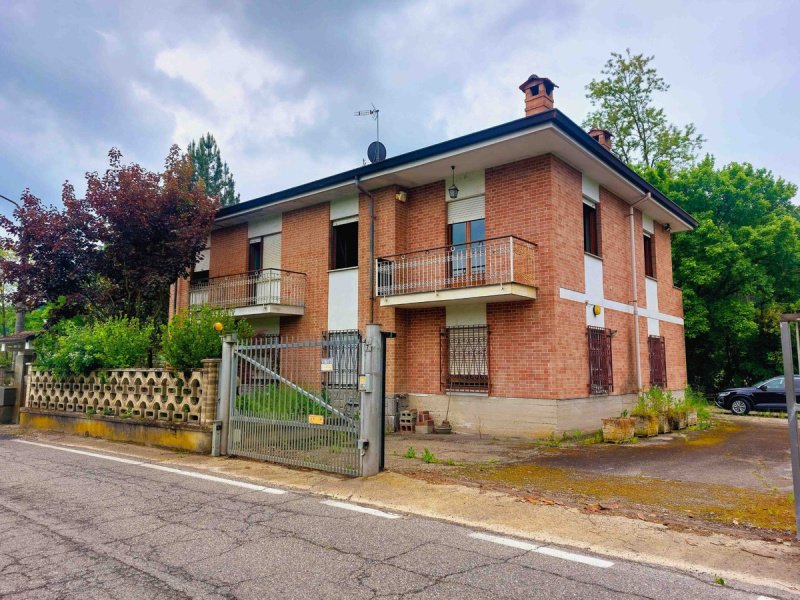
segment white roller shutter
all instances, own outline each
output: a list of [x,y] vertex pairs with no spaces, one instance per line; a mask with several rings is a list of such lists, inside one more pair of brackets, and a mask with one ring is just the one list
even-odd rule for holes
[[485,218],[485,206],[484,195],[472,197],[448,202],[448,224],[459,223]]
[[281,269],[281,234],[279,233],[263,237],[263,245],[262,268],[266,269],[270,268]]

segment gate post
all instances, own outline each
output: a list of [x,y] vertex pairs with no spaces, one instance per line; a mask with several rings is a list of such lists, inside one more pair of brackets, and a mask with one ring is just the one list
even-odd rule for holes
[[236,385],[236,375],[233,371],[233,349],[237,339],[237,334],[226,334],[222,336],[222,351],[219,384],[219,402],[217,412],[217,419],[222,422],[222,429],[220,437],[220,452],[223,456],[228,454],[228,440],[231,404],[233,400],[234,392]]
[[362,391],[360,445],[362,449],[362,476],[371,476],[377,474],[380,469],[380,460],[383,450],[382,424],[384,417],[382,413],[383,401],[381,397],[383,388],[384,372],[383,342],[380,325],[374,324],[367,324],[366,329],[364,360],[364,379],[359,386]]

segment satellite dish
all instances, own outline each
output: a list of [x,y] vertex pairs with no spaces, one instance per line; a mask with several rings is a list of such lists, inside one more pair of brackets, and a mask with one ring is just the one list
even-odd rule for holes
[[371,163],[374,163],[382,161],[386,158],[386,148],[381,142],[377,141],[370,144],[367,151],[367,155]]

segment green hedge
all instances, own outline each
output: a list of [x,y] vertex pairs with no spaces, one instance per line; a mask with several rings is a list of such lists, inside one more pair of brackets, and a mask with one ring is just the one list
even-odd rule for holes
[[60,376],[81,375],[99,368],[128,368],[145,366],[151,349],[154,330],[153,325],[143,325],[135,318],[122,317],[89,324],[84,323],[79,319],[60,322],[56,327],[38,337],[34,343],[37,354],[36,364]]
[[222,323],[224,333],[238,333],[240,338],[253,336],[253,329],[246,321],[234,318],[229,311],[205,306],[179,312],[168,325],[163,328],[161,342],[163,355],[169,365],[178,370],[188,370],[200,368],[202,359],[221,357],[221,334],[215,328],[215,323]]

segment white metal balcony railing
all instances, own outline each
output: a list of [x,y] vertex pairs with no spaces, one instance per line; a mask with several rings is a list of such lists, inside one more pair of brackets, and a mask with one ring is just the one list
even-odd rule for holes
[[277,305],[305,307],[306,274],[278,269],[265,269],[263,270],[212,278],[205,282],[195,283],[190,286],[190,305],[194,306],[207,304],[223,308],[237,308],[266,305]]
[[449,289],[511,283],[535,287],[535,244],[510,236],[463,244],[436,248],[379,258],[376,262],[376,296],[383,297],[424,292],[433,292]]

